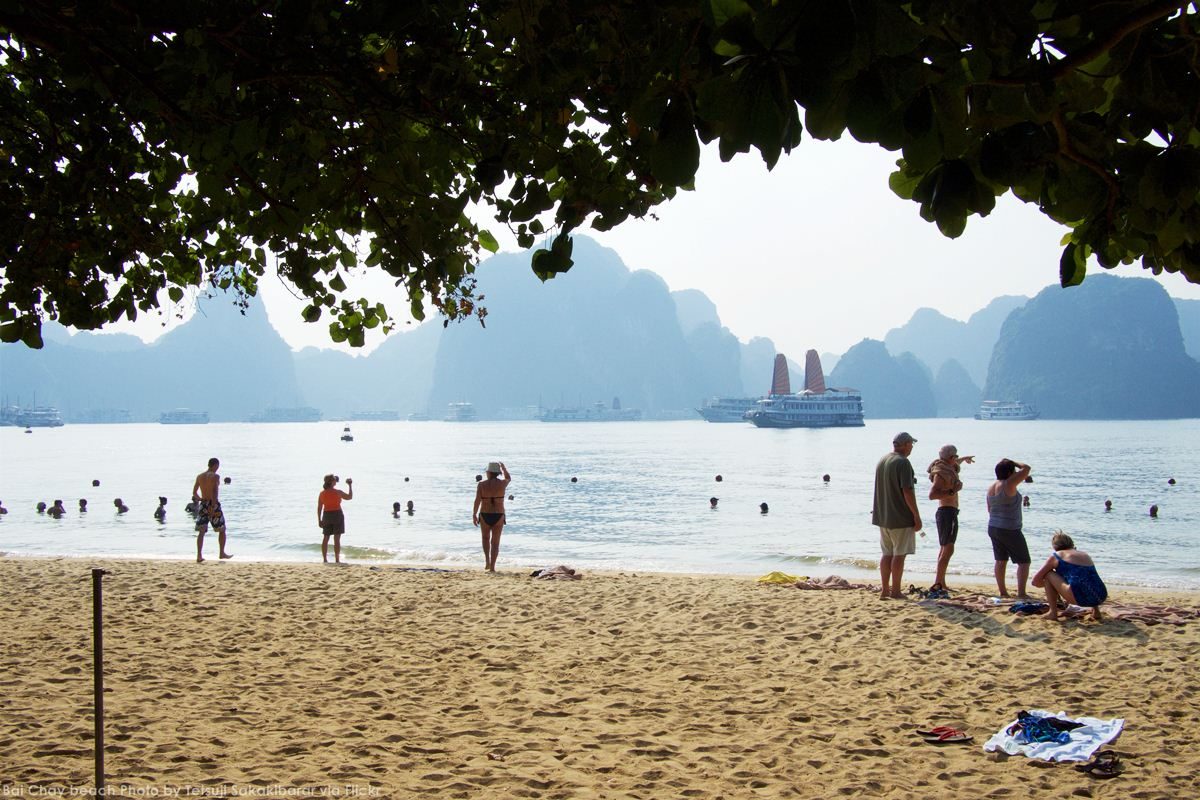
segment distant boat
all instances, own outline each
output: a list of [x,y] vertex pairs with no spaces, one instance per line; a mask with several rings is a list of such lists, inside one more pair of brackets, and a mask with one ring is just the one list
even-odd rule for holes
[[451,422],[473,422],[477,421],[478,417],[473,405],[469,402],[453,402],[448,404],[447,413],[444,421]]
[[0,409],[0,425],[29,428],[42,427],[63,427],[64,422],[58,409],[49,406],[33,407],[6,406]]
[[805,389],[798,393],[791,393],[786,359],[783,354],[777,354],[774,369],[771,395],[759,401],[754,410],[748,412],[747,417],[755,426],[767,428],[799,428],[860,427],[864,425],[861,393],[854,389],[831,389],[826,387],[819,357],[815,350],[809,350],[806,355],[805,376]]
[[341,436],[339,440],[346,442],[351,442],[355,440],[352,434],[349,426],[345,427]]
[[350,414],[348,418],[352,421],[396,421],[400,419],[400,415],[398,411],[390,410],[377,410],[373,411],[360,411]]
[[978,420],[1004,420],[1008,421],[1033,420],[1040,418],[1040,411],[1032,404],[1024,403],[1018,400],[1014,401],[1005,401],[985,400],[981,405],[974,418]]
[[761,397],[712,397],[704,403],[702,407],[696,410],[706,421],[715,423],[734,422],[744,422],[746,413],[754,409]]
[[424,422],[431,421],[431,418],[429,414],[420,412],[412,412],[407,417],[407,421],[420,422]]
[[602,401],[598,401],[589,407],[579,408],[558,408],[545,410],[538,418],[543,422],[602,422],[637,421],[642,419],[642,411],[638,409],[626,409],[621,407],[619,398],[614,398],[612,406],[608,407]]
[[272,407],[250,417],[250,422],[259,423],[306,422],[317,422],[322,420],[322,412],[318,409],[310,407],[278,408]]
[[174,409],[176,410],[161,412],[159,419],[160,424],[209,424],[209,415],[207,411],[192,411],[188,409]]

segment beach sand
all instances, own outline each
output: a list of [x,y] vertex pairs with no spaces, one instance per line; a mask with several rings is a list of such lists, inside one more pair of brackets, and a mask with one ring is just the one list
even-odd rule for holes
[[[582,581],[536,581],[516,573],[406,571],[392,566],[144,561],[0,558],[0,790],[7,796],[44,796],[92,785],[91,567],[105,567],[106,753],[109,790],[117,796],[392,797],[720,797],[1175,798],[1200,796],[1200,700],[1197,695],[1200,622],[1154,626],[1124,621],[1055,623],[1003,613],[976,613],[880,599],[865,591],[802,591],[741,578],[589,573]],[[984,753],[986,739],[1027,707],[1127,721],[1115,745],[1127,770],[1113,780],[1097,780],[1064,765]],[[961,725],[976,736],[970,745],[929,745],[912,731],[939,724]],[[1117,594],[1124,599],[1197,607],[1200,597]]]

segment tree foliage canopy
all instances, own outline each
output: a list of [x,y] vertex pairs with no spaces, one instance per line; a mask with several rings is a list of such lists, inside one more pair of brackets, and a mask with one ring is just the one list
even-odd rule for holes
[[571,267],[571,231],[586,225],[603,230],[647,213],[694,181],[702,142],[718,141],[722,159],[755,148],[770,167],[807,135],[826,140],[849,134],[899,153],[891,186],[948,236],[959,236],[971,215],[987,215],[1007,190],[1069,228],[1060,262],[1062,284],[1078,284],[1092,255],[1104,268],[1135,261],[1200,282],[1200,86],[1196,4],[1157,0],[404,0],[192,0],[186,3],[11,0],[0,7],[0,339],[39,346],[43,318],[86,329],[183,299],[188,288],[217,286],[250,295],[271,264],[308,300],[305,319],[331,318],[331,337],[361,345],[365,329],[391,324],[382,304],[346,296],[345,270],[363,261],[395,278],[419,319],[430,302],[450,319],[485,315],[472,278],[474,262],[497,241],[464,214],[473,201],[489,206],[525,247],[551,232],[553,242],[535,254],[533,269],[544,279]]

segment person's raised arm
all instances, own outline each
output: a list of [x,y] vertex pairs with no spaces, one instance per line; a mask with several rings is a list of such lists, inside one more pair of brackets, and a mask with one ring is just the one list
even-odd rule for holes
[[1029,465],[1013,461],[1017,469],[1005,482],[1005,493],[1009,496],[1015,495],[1020,484],[1024,482],[1031,472],[1031,468]]
[[502,478],[503,482],[507,485],[511,480],[511,476],[508,471],[503,461],[498,463],[501,468],[502,474]]
[[340,495],[344,499],[350,500],[353,499],[353,482],[352,478],[347,478],[346,483],[349,488],[349,493],[343,492],[339,490]]

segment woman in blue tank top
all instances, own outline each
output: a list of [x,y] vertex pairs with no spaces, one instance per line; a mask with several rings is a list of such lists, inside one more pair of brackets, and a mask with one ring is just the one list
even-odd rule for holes
[[1049,610],[1046,618],[1055,621],[1058,617],[1058,602],[1061,598],[1065,603],[1092,608],[1092,618],[1098,621],[1101,617],[1098,606],[1107,599],[1107,590],[1097,571],[1093,561],[1087,553],[1076,549],[1072,537],[1058,530],[1050,542],[1055,552],[1033,578],[1033,586],[1045,589]]
[[1029,465],[1005,458],[998,462],[995,468],[996,480],[988,489],[986,499],[989,514],[988,535],[991,540],[995,564],[994,573],[1000,597],[1008,597],[1005,581],[1007,563],[1010,559],[1016,565],[1017,597],[1022,600],[1027,599],[1026,586],[1030,568],[1031,559],[1022,529],[1022,498],[1018,488],[1030,475],[1031,469]]

